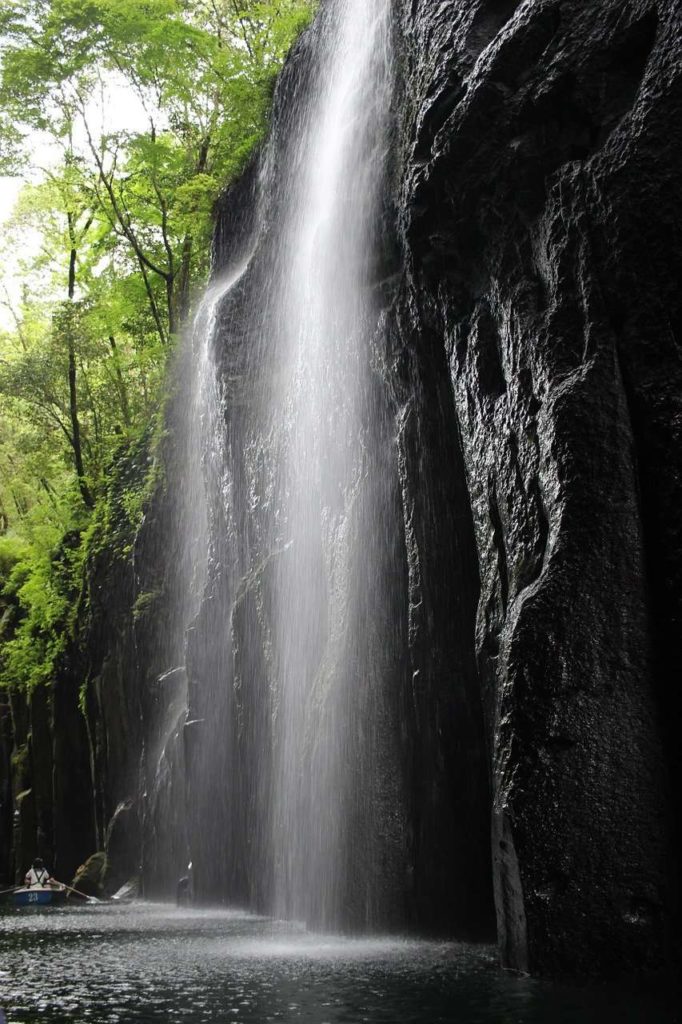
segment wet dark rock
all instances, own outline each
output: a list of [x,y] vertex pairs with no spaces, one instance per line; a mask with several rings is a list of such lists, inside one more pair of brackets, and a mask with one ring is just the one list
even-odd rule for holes
[[[165,810],[160,835],[151,816],[147,820],[141,803],[144,793],[152,804],[158,787],[165,783],[156,774],[157,738],[163,731],[169,693],[156,687],[156,680],[180,661],[183,627],[169,620],[172,593],[178,561],[168,555],[174,525],[164,486],[156,488],[141,529],[135,534],[120,498],[141,488],[149,471],[148,440],[129,450],[123,449],[112,472],[108,534],[97,533],[87,563],[77,619],[78,626],[58,666],[54,682],[29,694],[15,693],[0,699],[0,871],[22,876],[34,855],[40,854],[61,879],[71,878],[89,852],[100,847],[109,850],[109,887],[139,873],[143,858],[150,860],[154,892],[168,891],[187,864],[186,842],[171,843],[174,827],[184,836],[184,801],[181,785]],[[167,454],[174,442],[173,406],[171,402],[167,447],[156,454],[160,462],[169,461],[162,480],[173,481],[174,464]],[[18,793],[30,789],[31,797],[21,808],[21,844],[12,824]],[[168,634],[178,637],[175,648],[164,639]]]
[[411,320],[407,311],[396,304],[394,330],[404,348],[406,367],[396,385],[397,450],[395,454],[400,483],[401,524],[406,551],[407,645],[409,653],[411,698],[403,713],[414,762],[412,788],[416,839],[414,852],[414,920],[430,929],[484,937],[492,935],[492,897],[490,884],[488,771],[479,683],[473,642],[478,591],[478,570],[473,528],[444,349],[426,311],[422,322]]
[[12,828],[13,814],[12,781],[13,772],[12,761],[12,730],[11,711],[8,696],[4,691],[0,690],[0,878],[4,880],[9,879],[12,873]]
[[116,892],[129,878],[139,875],[140,867],[141,835],[141,823],[137,805],[133,799],[120,802],[107,827],[105,838],[105,849],[107,868],[105,881],[108,892]]
[[[54,772],[52,743],[51,695],[47,687],[38,687],[31,693],[29,702],[30,746],[29,754],[32,766],[31,779],[36,815],[36,853],[50,863],[53,846],[53,776]],[[27,860],[26,867],[31,862]]]
[[34,796],[32,789],[26,789],[16,794],[13,803],[13,845],[15,882],[20,883],[36,855],[37,849],[37,827],[36,808]]
[[682,215],[676,202],[682,147],[679,40],[681,11],[676,3],[517,3],[482,0],[478,3],[406,6],[401,21],[406,53],[401,218],[407,263],[398,319],[414,365],[432,359],[421,343],[424,322],[433,323],[449,363],[451,413],[461,436],[482,581],[476,637],[492,764],[494,874],[502,962],[535,972],[614,973],[658,969],[665,963],[673,897],[671,847],[672,793],[679,794],[680,695],[669,685],[680,609],[680,443],[682,364],[675,325],[679,316]]
[[71,662],[64,665],[52,688],[53,716],[53,754],[54,760],[53,803],[54,841],[53,874],[59,879],[71,878],[84,855],[97,846],[95,789],[96,783],[92,773],[91,750],[87,726],[80,707],[81,665]]
[[70,888],[76,891],[76,894],[92,897],[101,897],[104,892],[104,886],[107,875],[107,858],[104,851],[98,851],[90,856],[77,870],[70,884]]

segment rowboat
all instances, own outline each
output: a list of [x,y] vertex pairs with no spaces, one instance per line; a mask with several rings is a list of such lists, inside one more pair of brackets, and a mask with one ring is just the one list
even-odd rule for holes
[[66,900],[66,889],[48,887],[34,886],[32,887],[23,887],[16,890],[13,895],[14,902],[16,907],[35,906],[45,906],[61,904]]

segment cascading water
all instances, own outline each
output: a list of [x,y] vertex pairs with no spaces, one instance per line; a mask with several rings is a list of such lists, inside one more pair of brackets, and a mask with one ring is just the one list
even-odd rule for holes
[[185,631],[199,610],[208,572],[208,518],[207,496],[212,470],[220,462],[221,434],[218,421],[220,405],[212,344],[218,303],[244,270],[245,262],[224,272],[207,290],[199,306],[191,329],[178,353],[171,378],[176,382],[167,417],[173,440],[172,472],[175,477],[166,483],[174,498],[167,526],[163,587],[167,598],[167,619],[159,629],[163,649],[160,662],[167,669],[156,679],[152,691],[152,704],[147,710],[148,724],[145,747],[146,790],[143,862],[147,895],[162,895],[186,872],[189,853],[183,809],[178,806],[178,791],[183,787],[184,755],[182,738],[188,702],[187,677],[184,664]]
[[[278,502],[283,510],[273,542],[284,554],[277,562],[273,587],[272,629],[277,687],[272,835],[275,910],[330,923],[338,920],[345,897],[348,829],[362,789],[372,801],[374,743],[366,718],[376,685],[366,647],[371,620],[360,621],[358,563],[370,577],[380,571],[380,558],[372,533],[380,509],[373,507],[367,481],[376,432],[375,412],[369,405],[370,343],[378,315],[371,289],[391,99],[390,4],[384,0],[344,0],[329,7],[324,20],[319,73],[308,106],[299,112],[298,143],[292,158],[284,226],[278,248],[279,265],[264,309],[263,328],[280,323],[277,382],[263,392],[263,412],[279,450]],[[371,917],[371,908],[365,905],[360,916]]]
[[328,925],[347,923],[369,925],[387,917],[405,872],[402,787],[397,756],[399,672],[401,613],[393,607],[389,578],[395,570],[394,530],[386,525],[397,507],[388,451],[392,442],[387,402],[373,365],[379,310],[376,294],[381,209],[392,95],[391,21],[389,0],[340,0],[324,4],[315,25],[315,55],[284,139],[275,131],[259,164],[257,217],[227,241],[229,266],[247,236],[252,259],[238,283],[230,282],[204,327],[222,386],[222,454],[205,456],[211,544],[208,582],[202,610],[189,635],[190,728],[186,731],[190,785],[201,796],[190,809],[199,890],[215,889],[275,913]]
[[[216,239],[216,268],[223,282],[205,301],[195,348],[195,376],[209,369],[216,388],[199,388],[203,404],[190,418],[204,425],[202,461],[208,545],[205,588],[197,615],[187,629],[188,716],[184,732],[188,841],[196,894],[328,928],[448,927],[454,913],[467,929],[487,897],[487,803],[482,731],[476,724],[476,678],[473,647],[475,601],[449,592],[463,576],[461,552],[467,528],[446,485],[436,507],[420,510],[405,483],[398,429],[410,415],[418,446],[419,412],[388,323],[397,267],[390,163],[393,108],[392,10],[389,0],[326,0],[292,55],[278,83],[268,143],[221,202]],[[419,519],[423,511],[439,548],[439,564],[420,593]],[[464,656],[456,653],[451,612],[464,639]],[[192,535],[197,511],[188,512],[185,529]]]

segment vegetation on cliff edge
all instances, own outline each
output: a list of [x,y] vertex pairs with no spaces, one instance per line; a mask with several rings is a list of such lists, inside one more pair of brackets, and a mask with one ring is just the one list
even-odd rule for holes
[[266,130],[274,79],[294,38],[312,15],[311,0],[9,0],[0,0],[0,173],[22,179],[23,187],[0,244],[0,667],[0,687],[30,687],[50,679],[55,661],[72,634],[88,549],[134,533],[143,510],[150,475],[114,500],[128,515],[129,534],[107,529],[118,460],[141,458],[154,471],[149,449],[163,406],[168,358],[208,274],[212,211],[219,190],[238,173]]

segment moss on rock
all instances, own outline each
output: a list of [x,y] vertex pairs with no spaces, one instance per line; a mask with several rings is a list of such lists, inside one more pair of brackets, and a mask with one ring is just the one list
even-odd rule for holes
[[107,870],[107,858],[105,852],[99,851],[90,856],[78,869],[71,883],[71,887],[84,895],[98,897],[102,896],[104,889],[104,882]]

